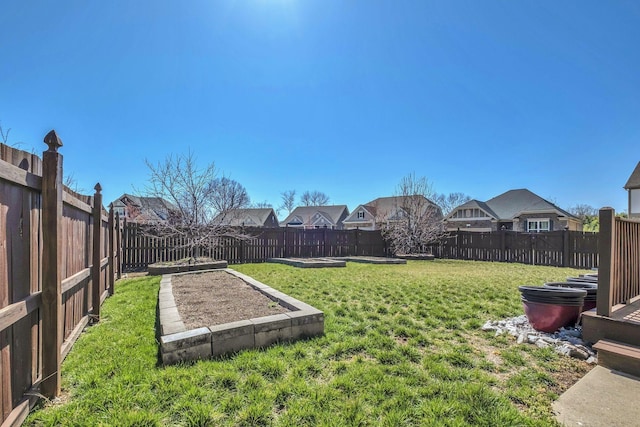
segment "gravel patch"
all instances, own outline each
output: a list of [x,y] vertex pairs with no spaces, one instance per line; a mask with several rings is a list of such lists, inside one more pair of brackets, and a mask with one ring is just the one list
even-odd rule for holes
[[495,331],[496,336],[504,333],[517,337],[517,344],[530,344],[535,345],[541,348],[553,347],[556,352],[563,355],[583,360],[590,364],[595,364],[597,361],[596,354],[589,344],[582,339],[582,331],[581,327],[569,328],[562,328],[554,333],[547,333],[536,331],[530,324],[525,314],[517,317],[496,321],[488,321],[482,326],[482,330],[487,331]]

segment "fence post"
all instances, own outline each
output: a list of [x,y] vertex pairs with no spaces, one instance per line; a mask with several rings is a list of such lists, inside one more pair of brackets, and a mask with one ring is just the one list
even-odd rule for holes
[[287,235],[288,227],[287,229],[286,225],[283,231],[283,258],[287,258],[288,257],[287,250]]
[[323,249],[322,256],[325,257],[327,256],[327,248],[326,250],[327,242],[327,228],[323,228]]
[[91,277],[92,281],[92,322],[98,322],[100,318],[101,283],[101,265],[100,267],[101,259],[100,252],[101,248],[102,196],[100,192],[101,190],[101,186],[98,182],[94,188],[96,191],[93,198],[93,251]]
[[359,237],[360,231],[361,230],[357,229],[355,231],[355,256],[360,256]]
[[613,262],[615,258],[615,212],[613,208],[606,207],[599,210],[599,235],[598,246],[599,258],[598,273],[597,312],[598,315],[607,317],[611,316],[614,287],[613,278]]
[[108,283],[109,295],[114,295],[115,275],[115,260],[114,253],[115,249],[114,240],[114,228],[115,224],[113,206],[110,206],[108,220]]
[[563,229],[563,242],[562,240],[563,246],[563,253],[562,266],[565,267],[569,267],[570,249],[569,245],[570,241],[570,236],[568,228]]
[[116,213],[115,218],[115,226],[117,231],[116,236],[117,263],[116,266],[117,275],[117,279],[121,279],[122,273],[122,235],[124,231],[120,221],[119,213]]
[[42,362],[43,365],[41,391],[45,397],[52,398],[60,395],[60,377],[61,347],[63,339],[63,325],[61,279],[62,246],[61,242],[62,224],[63,182],[62,155],[57,152],[58,148],[62,146],[62,142],[53,129],[45,136],[44,141],[49,147],[43,154],[42,191],[42,235],[43,241],[42,264]]

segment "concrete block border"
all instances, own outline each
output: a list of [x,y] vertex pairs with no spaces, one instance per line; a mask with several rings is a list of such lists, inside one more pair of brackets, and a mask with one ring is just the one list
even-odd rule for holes
[[346,267],[346,261],[342,259],[330,258],[271,258],[266,261],[272,263],[279,263],[296,267],[301,268],[314,268],[337,267]]
[[287,313],[279,314],[187,330],[178,312],[173,294],[171,279],[176,274],[182,275],[191,273],[166,274],[161,278],[158,300],[159,314],[160,353],[163,365],[167,365],[194,360],[211,358],[234,353],[241,350],[266,347],[278,342],[298,340],[324,334],[324,315],[322,311],[272,288],[248,276],[226,267],[222,270],[239,278],[253,288],[291,311]]
[[362,263],[373,264],[395,264],[393,265],[402,264],[407,264],[407,259],[395,258],[380,257],[368,256],[349,256],[347,257],[340,257],[334,259],[340,260],[344,260],[350,262]]
[[410,260],[424,260],[431,261],[435,259],[435,256],[432,254],[397,254],[396,257],[401,259]]
[[147,270],[149,275],[161,275],[177,273],[218,269],[227,268],[228,264],[227,261],[221,260],[210,261],[193,264],[184,264],[168,265],[164,263],[159,263],[148,265]]

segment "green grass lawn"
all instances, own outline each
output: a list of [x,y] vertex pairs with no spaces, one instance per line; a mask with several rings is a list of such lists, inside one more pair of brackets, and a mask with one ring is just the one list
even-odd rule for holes
[[550,404],[560,393],[588,371],[589,365],[528,344],[516,345],[514,338],[481,331],[484,322],[523,314],[517,286],[559,280],[579,272],[575,270],[510,264],[439,260],[410,262],[406,265],[375,265],[348,263],[347,268],[301,269],[278,264],[252,264],[233,266],[237,270],[325,311],[325,335],[314,339],[243,352],[228,358],[164,368],[157,365],[157,344],[154,331],[159,277],[143,277],[118,281],[115,295],[104,302],[102,321],[82,334],[62,366],[63,395],[59,402],[44,404],[30,415],[25,425],[210,426],[226,425],[323,426],[344,426],[483,425],[487,426],[554,425]]

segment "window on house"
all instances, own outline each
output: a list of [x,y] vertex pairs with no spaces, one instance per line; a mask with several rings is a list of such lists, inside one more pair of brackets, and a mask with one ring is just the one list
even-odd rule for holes
[[452,218],[456,218],[460,219],[467,218],[484,218],[487,216],[486,215],[482,210],[477,208],[472,208],[474,209],[462,209],[457,211],[453,214]]
[[535,232],[550,231],[550,221],[547,219],[529,219],[528,222],[527,230],[530,232]]
[[357,218],[359,219],[363,219],[365,218],[365,214],[364,211],[359,211],[357,214]]

